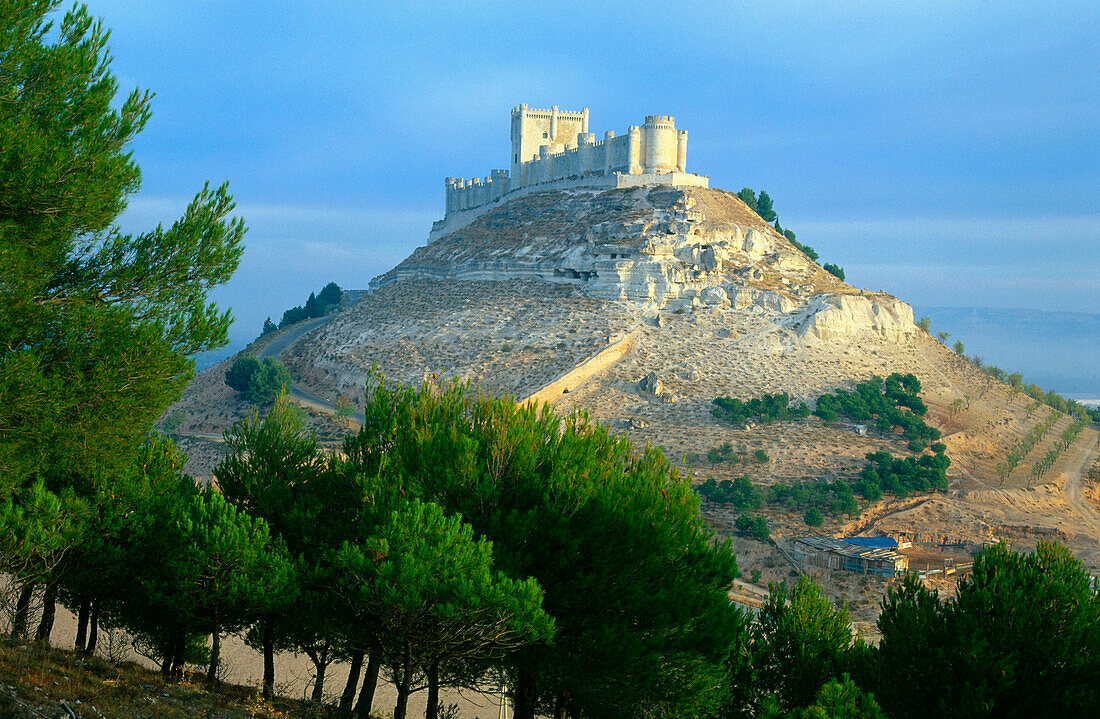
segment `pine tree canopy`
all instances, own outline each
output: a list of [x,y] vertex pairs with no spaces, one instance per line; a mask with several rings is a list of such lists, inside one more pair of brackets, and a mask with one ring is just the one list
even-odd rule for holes
[[121,233],[114,224],[142,179],[128,146],[150,118],[151,92],[136,90],[115,104],[118,82],[109,69],[108,31],[79,4],[54,23],[55,1],[0,0],[0,173],[0,397],[0,497],[35,477],[63,471],[84,476],[116,465],[145,439],[153,422],[178,395],[193,374],[192,354],[225,345],[231,317],[207,300],[209,289],[228,280],[240,261],[244,222],[230,217],[234,205],[226,186],[202,188],[177,222],[135,235]]

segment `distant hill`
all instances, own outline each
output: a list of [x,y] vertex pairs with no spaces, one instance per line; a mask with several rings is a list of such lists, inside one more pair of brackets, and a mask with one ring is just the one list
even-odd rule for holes
[[239,343],[232,343],[224,347],[196,354],[193,358],[196,364],[196,372],[200,372],[219,363],[227,358],[232,356],[245,347]]
[[942,330],[951,333],[950,345],[957,339],[964,343],[967,354],[981,356],[985,362],[1009,371],[1019,371],[1030,381],[1064,395],[1082,398],[1100,398],[1100,314],[1069,312],[1053,312],[1023,309],[998,309],[963,307],[930,307],[914,306],[915,317],[930,317],[933,336]]

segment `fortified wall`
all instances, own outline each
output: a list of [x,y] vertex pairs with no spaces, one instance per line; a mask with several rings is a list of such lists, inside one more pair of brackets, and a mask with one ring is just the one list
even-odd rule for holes
[[428,242],[461,228],[503,200],[536,191],[585,187],[606,189],[644,185],[709,186],[708,177],[686,173],[687,131],[676,129],[673,116],[660,115],[648,116],[642,126],[630,126],[626,134],[619,136],[608,130],[599,142],[588,130],[588,108],[578,112],[560,111],[557,105],[548,110],[533,109],[522,103],[511,111],[511,170],[493,169],[488,177],[468,180],[450,177],[445,179],[446,210],[444,219],[434,223]]

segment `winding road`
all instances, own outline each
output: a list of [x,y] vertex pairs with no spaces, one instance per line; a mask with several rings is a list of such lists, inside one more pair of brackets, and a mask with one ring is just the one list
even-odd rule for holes
[[[279,359],[283,353],[305,335],[331,321],[333,314],[323,316],[298,323],[270,341],[267,345],[255,352],[255,357],[261,361],[268,358]],[[292,383],[289,389],[290,398],[298,405],[320,412],[335,415],[337,409],[333,403],[313,392]],[[216,442],[224,442],[223,433],[180,432],[184,436]],[[360,426],[366,421],[363,412],[357,412],[350,418]]]
[[[304,336],[316,329],[329,322],[336,315],[328,314],[321,317],[304,321],[293,326],[284,333],[275,338],[255,354],[258,360],[269,358],[278,359],[288,349]],[[320,412],[335,415],[337,407],[331,402],[317,394],[292,383],[289,389],[291,399],[301,406]],[[361,426],[365,420],[363,412],[357,412],[351,418]]]

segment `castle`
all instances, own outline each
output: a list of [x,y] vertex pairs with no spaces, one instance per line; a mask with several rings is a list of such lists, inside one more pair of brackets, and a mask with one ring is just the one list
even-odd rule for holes
[[522,104],[511,110],[511,170],[495,169],[485,178],[464,179],[449,177],[445,179],[446,210],[444,219],[433,224],[430,241],[461,228],[503,200],[534,191],[586,187],[606,189],[646,185],[693,186],[709,187],[709,178],[686,172],[687,131],[676,129],[673,116],[657,115],[646,117],[643,126],[629,126],[627,134],[619,136],[608,130],[600,142],[588,131],[589,115],[587,107],[579,112],[561,111],[556,105],[548,110],[534,109]]

